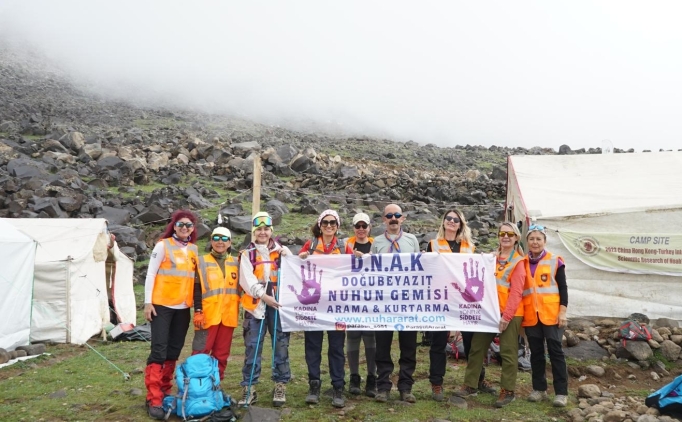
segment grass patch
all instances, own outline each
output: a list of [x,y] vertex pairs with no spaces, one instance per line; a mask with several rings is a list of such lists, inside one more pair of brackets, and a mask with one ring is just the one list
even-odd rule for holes
[[[6,415],[13,415],[13,420],[26,421],[42,420],[57,421],[138,421],[147,419],[144,409],[145,386],[143,373],[150,346],[144,342],[119,343],[91,341],[90,345],[109,360],[111,364],[87,347],[67,345],[47,346],[52,356],[26,361],[0,370],[0,405]],[[437,419],[476,421],[522,420],[527,421],[565,420],[565,410],[553,408],[550,402],[530,403],[522,399],[531,389],[529,373],[519,373],[517,384],[518,399],[503,409],[494,409],[495,396],[483,395],[468,400],[468,410],[463,410],[431,400],[431,391],[428,379],[428,347],[419,347],[413,392],[417,398],[417,404],[407,405],[396,401],[397,391],[393,390],[389,404],[380,404],[367,397],[346,395],[346,407],[340,410],[332,407],[330,397],[323,394],[320,405],[310,406],[304,403],[308,385],[302,332],[294,332],[291,337],[289,352],[293,377],[287,388],[287,402],[282,421],[430,421]],[[241,327],[237,327],[222,388],[236,400],[240,397],[241,368],[243,364],[244,352]],[[257,405],[270,408],[273,385],[270,366],[271,349],[270,340],[265,341],[263,353],[263,371],[257,387],[260,399]],[[445,379],[446,397],[462,384],[466,363],[449,359]],[[322,370],[323,393],[331,387],[325,353],[323,349]],[[488,367],[488,379],[498,382],[500,374],[500,367],[492,365]],[[181,360],[189,356],[193,334],[190,327]],[[138,303],[142,303],[143,286],[137,285],[134,290],[138,296]],[[392,349],[397,368],[398,349],[397,337]],[[122,371],[131,375],[130,380],[125,380]]]

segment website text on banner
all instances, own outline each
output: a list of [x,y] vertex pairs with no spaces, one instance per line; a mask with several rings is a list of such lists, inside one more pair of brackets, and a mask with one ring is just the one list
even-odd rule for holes
[[581,233],[566,231],[559,231],[559,236],[568,250],[584,263],[595,268],[607,271],[638,274],[653,274],[673,276],[682,276],[682,235],[677,234],[631,233]]
[[280,312],[283,331],[358,330],[403,330],[407,331],[458,330],[485,332],[498,332],[500,314],[493,266],[495,258],[491,255],[471,254],[397,253],[368,255],[358,258],[353,255],[313,255],[304,260],[291,256],[283,257],[280,282]]

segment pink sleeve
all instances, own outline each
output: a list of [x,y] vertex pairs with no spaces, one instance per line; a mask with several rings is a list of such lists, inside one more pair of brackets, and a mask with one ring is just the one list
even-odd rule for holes
[[513,319],[522,299],[523,289],[526,276],[525,267],[521,261],[516,266],[511,276],[511,281],[510,292],[507,301],[506,307],[502,317],[504,320],[509,321]]

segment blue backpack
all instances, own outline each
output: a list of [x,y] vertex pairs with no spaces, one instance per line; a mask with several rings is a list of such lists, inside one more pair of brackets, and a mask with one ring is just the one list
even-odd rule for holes
[[646,406],[655,408],[659,410],[661,414],[665,414],[677,417],[682,417],[682,375],[677,377],[670,383],[648,396],[645,400]]
[[219,372],[217,359],[206,354],[199,354],[188,357],[181,365],[176,368],[175,379],[179,392],[173,396],[166,396],[163,401],[163,406],[167,419],[171,414],[176,415],[184,420],[199,418],[216,413],[225,407],[231,406],[231,398],[223,393],[220,384]]

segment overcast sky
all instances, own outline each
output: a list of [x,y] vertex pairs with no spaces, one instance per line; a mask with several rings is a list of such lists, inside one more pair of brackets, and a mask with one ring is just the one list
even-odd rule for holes
[[355,132],[447,146],[471,144],[476,145],[596,147],[609,138],[617,148],[653,149],[682,147],[682,2],[678,1],[407,1],[106,1],[58,1],[0,0],[0,37],[44,52],[50,59],[103,92],[146,101],[173,101],[180,105],[272,123],[305,124],[311,122]]

